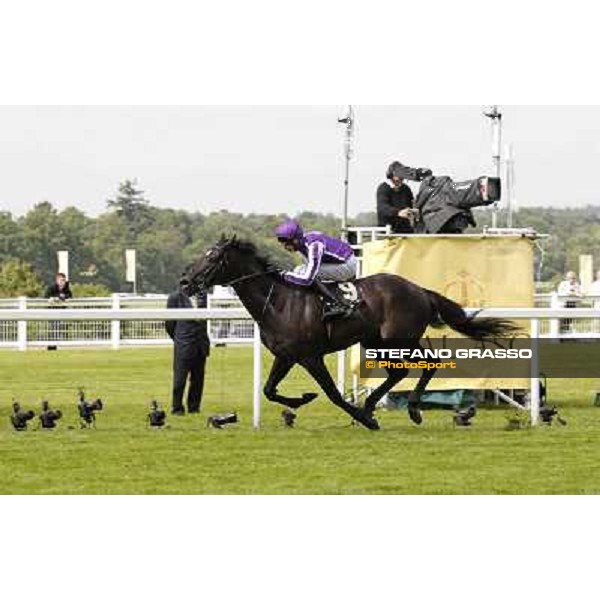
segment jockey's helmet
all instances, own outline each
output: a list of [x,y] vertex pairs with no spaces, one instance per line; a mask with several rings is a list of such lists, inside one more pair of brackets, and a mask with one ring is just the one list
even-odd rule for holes
[[300,240],[303,236],[303,231],[301,225],[297,221],[293,219],[289,219],[277,227],[275,232],[278,240],[283,241]]

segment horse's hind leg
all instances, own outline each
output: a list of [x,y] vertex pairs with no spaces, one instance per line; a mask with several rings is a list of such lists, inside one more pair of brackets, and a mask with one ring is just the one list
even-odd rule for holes
[[372,415],[379,400],[386,394],[396,385],[409,374],[403,369],[401,370],[388,370],[388,378],[365,399],[364,410],[368,415]]
[[328,397],[334,404],[349,414],[352,418],[371,430],[378,430],[379,426],[377,422],[371,415],[367,415],[362,409],[345,401],[336,386],[321,357],[303,361],[301,364],[311,375],[317,382]]
[[287,375],[296,362],[276,356],[271,369],[269,376],[265,385],[263,391],[268,400],[284,405],[292,409],[296,409],[312,401],[317,397],[317,393],[305,393],[302,397],[288,398],[277,393],[277,386]]
[[409,415],[412,421],[417,424],[422,424],[422,417],[420,409],[420,403],[422,395],[428,384],[434,376],[437,369],[433,368],[431,369],[424,369],[415,389],[409,394],[408,405],[408,409]]

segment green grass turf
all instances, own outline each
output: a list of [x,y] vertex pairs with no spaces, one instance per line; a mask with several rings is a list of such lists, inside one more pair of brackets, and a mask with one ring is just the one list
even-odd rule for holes
[[[321,395],[314,403],[300,410],[295,430],[285,430],[280,423],[281,406],[263,402],[263,427],[257,432],[251,428],[251,348],[215,348],[209,362],[203,414],[170,419],[167,430],[150,430],[145,423],[148,399],[156,397],[168,408],[171,358],[170,349],[79,350],[0,352],[0,494],[123,494],[144,493],[281,494],[324,493],[473,494],[600,493],[600,408],[592,407],[597,380],[554,380],[550,382],[550,402],[559,406],[569,426],[505,432],[507,409],[481,409],[471,429],[455,429],[447,411],[426,411],[424,425],[419,428],[410,423],[405,412],[379,412],[382,431],[372,432],[349,425],[349,419]],[[38,409],[42,396],[66,413],[57,430],[14,432],[8,419],[12,397],[18,398],[26,408]],[[100,395],[107,404],[99,416],[96,430],[79,430],[76,407],[77,387],[84,386],[90,396]],[[221,431],[205,428],[207,413],[238,409],[242,422]],[[294,370],[283,392],[294,393],[316,389],[300,370]],[[263,373],[268,371],[270,359],[264,360]]]

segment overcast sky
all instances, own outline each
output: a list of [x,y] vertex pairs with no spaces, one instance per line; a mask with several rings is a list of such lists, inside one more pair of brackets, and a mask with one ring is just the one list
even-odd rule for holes
[[[343,189],[343,127],[335,121],[345,113],[345,106],[91,107],[0,107],[0,209],[21,214],[44,199],[61,208],[73,205],[92,215],[101,212],[121,179],[136,179],[154,205],[207,212],[222,209],[243,212],[297,212],[307,210],[339,213]],[[492,172],[490,127],[479,106],[356,106],[355,156],[351,168],[350,214],[374,209],[374,189],[383,180],[387,164],[396,159],[411,165],[431,167],[436,174],[468,179]],[[519,205],[577,206],[600,203],[595,173],[600,156],[600,107],[534,107],[504,106],[504,142],[514,144],[516,195]]]

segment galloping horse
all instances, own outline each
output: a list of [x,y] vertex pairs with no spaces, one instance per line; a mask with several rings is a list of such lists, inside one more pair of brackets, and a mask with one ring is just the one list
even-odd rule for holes
[[[416,347],[428,325],[442,322],[463,335],[480,341],[506,335],[516,330],[516,326],[505,320],[468,316],[459,305],[443,296],[395,275],[379,274],[354,281],[361,302],[354,314],[345,319],[322,323],[322,299],[313,290],[294,286],[284,282],[276,268],[260,255],[253,244],[224,237],[190,268],[190,293],[215,285],[231,285],[250,314],[260,327],[262,341],[275,358],[263,392],[269,400],[296,409],[314,400],[318,394],[306,393],[299,397],[284,397],[276,389],[295,364],[299,364],[312,376],[332,402],[370,430],[380,429],[373,415],[377,402],[406,376],[406,370],[387,370],[388,378],[368,396],[362,408],[345,401],[324,364],[325,355],[345,349],[357,343],[374,348],[396,340],[413,340]],[[423,421],[419,407],[421,395],[435,373],[434,369],[424,370],[415,388],[409,395],[409,415],[413,422],[419,424]]]

